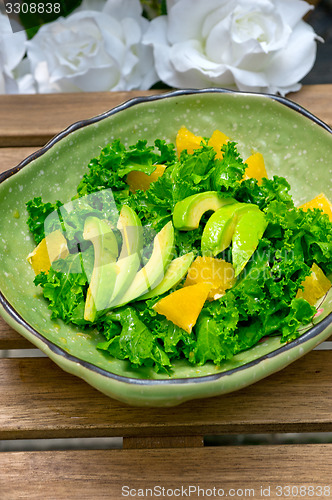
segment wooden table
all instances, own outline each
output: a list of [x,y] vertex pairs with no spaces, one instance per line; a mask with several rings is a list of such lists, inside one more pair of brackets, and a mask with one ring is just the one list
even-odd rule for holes
[[[157,488],[154,492],[164,497],[178,496],[196,498],[204,495],[197,487],[204,488],[206,495],[226,494],[235,498],[281,498],[299,498],[332,497],[332,444],[311,444],[309,435],[306,444],[253,446],[204,446],[204,436],[231,434],[332,432],[332,362],[331,343],[325,342],[326,349],[313,351],[281,372],[238,392],[225,396],[190,402],[171,409],[146,409],[130,407],[106,397],[79,379],[64,372],[46,357],[14,357],[0,359],[0,436],[1,440],[123,436],[123,449],[93,450],[89,449],[61,450],[0,452],[0,499],[114,499],[141,494],[140,488]],[[98,114],[140,92],[27,96],[1,96],[0,101],[0,171],[10,168],[72,122]],[[307,86],[291,97],[332,126],[332,85]],[[32,345],[0,320],[0,350],[30,349]],[[152,497],[148,490],[143,498]]]

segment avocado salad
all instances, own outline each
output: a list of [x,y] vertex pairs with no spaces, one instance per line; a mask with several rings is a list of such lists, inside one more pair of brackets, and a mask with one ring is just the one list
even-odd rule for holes
[[177,133],[175,145],[157,138],[152,146],[142,139],[128,148],[117,139],[104,147],[97,158],[92,158],[69,203],[44,201],[39,197],[27,201],[28,225],[37,246],[28,257],[36,275],[33,283],[41,288],[53,318],[76,325],[92,335],[97,331],[105,338],[96,347],[112,357],[127,360],[135,367],[146,366],[171,375],[175,359],[185,359],[196,366],[211,362],[217,365],[250,348],[268,336],[280,336],[281,343],[292,341],[301,335],[298,327],[309,324],[317,312],[315,304],[329,290],[332,271],[332,219],[329,213],[331,206],[324,194],[324,205],[313,200],[305,206],[296,207],[290,193],[290,186],[284,177],[267,178],[263,156],[256,152],[244,161],[239,154],[236,143],[217,130],[209,138],[197,136],[183,127]]

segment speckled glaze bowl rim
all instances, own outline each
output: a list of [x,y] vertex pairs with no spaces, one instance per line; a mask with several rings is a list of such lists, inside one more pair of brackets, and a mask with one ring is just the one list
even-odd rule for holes
[[[140,385],[165,385],[199,383],[214,381],[252,367],[292,349],[318,336],[332,323],[332,312],[320,322],[315,325],[298,338],[263,356],[235,368],[210,375],[184,378],[152,379],[127,377],[113,373],[70,354],[46,338],[24,320],[4,296],[0,289],[0,304],[6,313],[11,317],[14,322],[22,327],[44,344],[55,354],[63,357],[70,362],[78,363],[83,367],[105,377],[124,383]],[[0,184],[46,152],[55,144],[73,132],[83,127],[95,123],[138,104],[187,95],[212,93],[219,94],[229,93],[244,96],[251,96],[274,100],[305,116],[332,134],[332,129],[324,122],[301,106],[286,98],[277,95],[249,92],[245,92],[216,88],[178,90],[174,91],[133,98],[103,113],[88,119],[79,121],[74,123],[55,136],[44,146],[26,158],[16,166],[0,174]]]

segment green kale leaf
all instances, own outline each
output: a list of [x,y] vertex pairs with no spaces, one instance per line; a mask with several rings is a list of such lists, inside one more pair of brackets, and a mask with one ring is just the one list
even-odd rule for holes
[[221,149],[224,153],[222,159],[218,159],[215,161],[216,165],[212,173],[210,181],[210,189],[218,191],[222,193],[228,193],[229,196],[233,196],[238,187],[239,181],[243,178],[246,166],[237,150],[235,142],[228,141]]
[[[171,366],[170,360],[165,352],[156,340],[155,336],[147,326],[142,322],[134,308],[130,307],[126,307],[115,311],[109,312],[107,315],[106,329],[103,333],[109,340],[98,344],[97,348],[106,351],[113,356],[122,359],[128,359],[134,366],[154,366],[157,371],[167,371]],[[118,333],[117,327],[112,326],[115,324],[120,326],[120,333]],[[111,328],[111,333],[108,329]]]
[[56,212],[56,217],[52,218],[52,226],[48,228],[48,232],[57,230],[62,229],[60,220],[58,216],[58,211],[62,204],[59,200],[54,203],[44,203],[41,197],[35,197],[34,199],[30,200],[26,203],[27,210],[29,215],[27,222],[29,229],[33,235],[35,242],[37,245],[44,239],[45,235],[45,221],[50,214]]
[[[61,318],[65,323],[73,323],[79,325],[89,325],[84,319],[84,312],[86,295],[89,284],[86,273],[82,268],[82,257],[80,253],[75,254],[71,254],[65,259],[61,259],[52,263],[52,266],[47,274],[43,272],[36,276],[34,282],[36,286],[41,285],[44,297],[50,302],[48,307],[52,312],[51,319]],[[84,260],[86,268],[93,266],[92,262],[93,254],[89,250],[90,256],[86,255]],[[88,267],[88,260],[91,260]]]
[[[147,141],[139,140],[135,145],[131,146],[127,149],[119,140],[115,140],[110,144],[103,148],[99,156],[91,160],[89,164],[89,172],[84,175],[77,189],[78,196],[82,196],[106,189],[112,189],[116,201],[120,201],[123,197],[123,190],[127,197],[129,193],[126,181],[126,175],[132,171],[140,171],[150,175],[155,169],[155,165],[162,162],[175,160],[174,145],[166,145],[165,141],[157,140],[155,146],[147,146]],[[160,151],[156,152],[155,147]]]

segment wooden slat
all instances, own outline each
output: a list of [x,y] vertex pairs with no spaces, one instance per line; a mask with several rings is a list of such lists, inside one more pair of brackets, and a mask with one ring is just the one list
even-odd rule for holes
[[[30,95],[0,96],[0,146],[5,147],[16,146],[27,147],[44,145],[50,138],[74,122],[97,115],[133,97],[153,94],[161,91],[133,91],[129,92],[85,93],[70,94]],[[332,126],[332,107],[326,105],[332,94],[332,84],[305,86],[300,92],[286,96],[300,104]]]
[[265,498],[273,499],[284,498],[330,498],[331,491],[332,445],[288,445],[284,446],[229,447],[192,449],[136,450],[61,451],[2,453],[0,457],[0,490],[5,500],[28,499],[40,500],[49,499],[65,500],[82,499],[102,499],[117,500],[121,498],[131,489],[131,497],[152,498],[151,488],[158,487],[162,498],[186,497],[201,498],[206,490],[204,497]]
[[158,93],[158,91],[133,91],[131,92],[117,92],[57,94],[25,95],[8,95],[0,96],[0,146],[42,146],[53,136],[73,123],[102,113],[133,97]]
[[0,359],[1,400],[0,411],[0,439],[95,436],[120,436],[124,437],[206,435],[232,433],[248,433],[332,431],[332,394],[331,390],[332,368],[330,351],[313,351],[282,371],[238,392],[219,397],[187,402],[177,409],[167,408],[148,409],[131,407],[106,397],[76,377],[66,374],[47,358],[19,359]]

